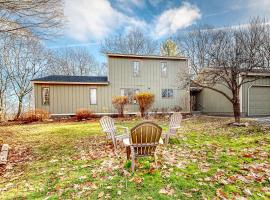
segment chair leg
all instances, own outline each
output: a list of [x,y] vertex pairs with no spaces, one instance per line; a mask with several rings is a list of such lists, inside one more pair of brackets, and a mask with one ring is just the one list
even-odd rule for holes
[[135,168],[135,157],[134,148],[132,147],[130,147],[131,152],[132,164],[132,171],[134,174]]
[[157,161],[158,157],[155,152],[154,157],[155,163],[155,167],[158,168],[158,166]]
[[131,151],[129,146],[126,147],[127,160],[130,160],[130,157]]

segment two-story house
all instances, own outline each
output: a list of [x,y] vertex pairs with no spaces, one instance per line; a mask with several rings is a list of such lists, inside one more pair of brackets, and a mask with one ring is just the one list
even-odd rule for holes
[[108,76],[65,76],[55,75],[39,78],[32,80],[34,86],[35,108],[47,110],[53,115],[74,115],[77,109],[83,108],[87,108],[96,113],[105,114],[116,113],[117,111],[112,104],[112,97],[122,95],[130,97],[130,102],[125,109],[125,113],[133,113],[139,111],[138,106],[133,99],[133,95],[137,92],[142,91],[147,91],[155,94],[155,101],[151,109],[164,109],[169,111],[177,106],[182,108],[184,112],[189,112],[190,104],[189,86],[182,86],[178,80],[179,75],[188,72],[188,67],[187,58],[183,57],[144,56],[140,55],[134,55],[114,54],[108,53]]

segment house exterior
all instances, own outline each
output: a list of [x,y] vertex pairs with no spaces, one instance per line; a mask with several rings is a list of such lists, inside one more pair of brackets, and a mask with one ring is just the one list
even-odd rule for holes
[[125,109],[125,113],[133,113],[139,111],[138,106],[132,97],[136,92],[143,91],[152,92],[155,96],[155,101],[152,108],[160,110],[164,109],[170,111],[177,106],[182,108],[184,112],[189,112],[190,104],[189,86],[181,86],[178,81],[179,74],[188,72],[188,67],[187,58],[183,57],[144,56],[138,55],[110,54],[107,54],[108,62],[108,76],[104,77],[78,76],[50,76],[39,78],[32,80],[34,87],[35,108],[46,110],[53,115],[74,115],[76,111],[81,108],[88,108],[93,112],[99,114],[110,114],[118,112],[112,105],[112,97],[122,95],[130,97],[130,102]]
[[[270,73],[249,73],[246,80],[251,81],[243,85],[240,89],[240,109],[242,116],[270,116]],[[233,115],[233,108],[231,103],[221,94],[215,91],[205,88],[195,92],[196,88],[191,88],[191,92],[195,93],[197,97],[196,108],[202,112],[202,113],[214,115]],[[217,89],[218,88],[225,92],[231,97],[230,91],[226,87],[221,85],[217,85]],[[253,81],[255,77],[257,80]]]

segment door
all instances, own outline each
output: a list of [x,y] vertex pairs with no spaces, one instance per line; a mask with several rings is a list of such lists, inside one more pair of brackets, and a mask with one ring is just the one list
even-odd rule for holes
[[249,115],[270,115],[270,86],[254,86],[250,88],[249,95]]

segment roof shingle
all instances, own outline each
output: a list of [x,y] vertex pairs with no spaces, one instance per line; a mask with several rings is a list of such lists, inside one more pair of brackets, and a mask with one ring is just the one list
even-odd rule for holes
[[57,75],[51,75],[49,76],[38,78],[31,80],[32,81],[51,82],[72,82],[85,83],[83,82],[89,83],[93,83],[108,82],[108,77],[106,76],[75,76]]

